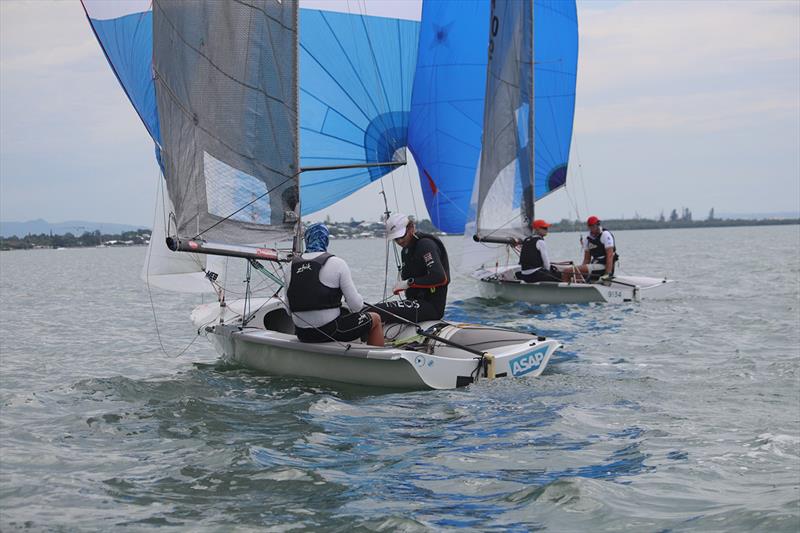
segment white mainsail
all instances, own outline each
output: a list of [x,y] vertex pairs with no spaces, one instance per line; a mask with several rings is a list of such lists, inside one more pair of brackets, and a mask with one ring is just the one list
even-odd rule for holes
[[474,188],[477,192],[475,216],[477,236],[481,238],[525,237],[529,235],[533,209],[534,190],[533,93],[533,2],[525,2],[496,0],[491,3],[489,47],[481,156]]

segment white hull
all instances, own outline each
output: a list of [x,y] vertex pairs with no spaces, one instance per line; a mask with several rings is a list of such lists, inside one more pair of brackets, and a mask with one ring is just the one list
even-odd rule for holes
[[[290,327],[280,302],[272,299],[251,302],[253,308],[261,307],[246,329],[239,330],[240,312],[235,301],[225,308],[224,323],[219,324],[219,308],[216,303],[199,306],[191,315],[195,324],[203,329],[223,358],[272,375],[301,377],[376,387],[404,389],[447,389],[466,385],[478,379],[497,377],[535,377],[541,374],[560,343],[527,334],[481,326],[447,324],[436,332],[437,336],[490,353],[494,362],[479,366],[480,358],[473,354],[439,342],[430,341],[424,346],[371,347],[358,341],[347,343],[301,343],[293,334],[286,331]],[[386,335],[394,339],[407,339],[417,335],[412,326],[391,325],[386,328]],[[429,327],[443,322],[427,322],[422,327]],[[265,322],[276,329],[266,329]]]
[[514,279],[514,273],[519,269],[518,265],[510,265],[478,270],[472,276],[477,279],[481,296],[485,298],[544,304],[577,304],[597,302],[608,303],[619,303],[637,301],[644,297],[650,298],[664,293],[669,285],[673,284],[674,280],[636,276],[615,276],[612,281],[600,283],[566,283],[548,282],[526,283]]

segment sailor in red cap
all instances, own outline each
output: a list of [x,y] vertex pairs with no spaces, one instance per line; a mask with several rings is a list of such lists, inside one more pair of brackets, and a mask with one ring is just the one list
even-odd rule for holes
[[515,273],[516,278],[529,283],[545,281],[556,282],[561,282],[561,276],[555,268],[550,262],[546,245],[544,239],[548,232],[550,224],[541,219],[533,220],[532,227],[534,230],[534,234],[523,241],[520,253],[520,271]]
[[599,279],[607,279],[613,276],[615,264],[618,258],[613,234],[602,227],[600,219],[596,216],[590,216],[587,220],[587,225],[589,229],[589,234],[583,241],[584,256],[583,263],[576,269],[587,276],[589,281],[595,281]]

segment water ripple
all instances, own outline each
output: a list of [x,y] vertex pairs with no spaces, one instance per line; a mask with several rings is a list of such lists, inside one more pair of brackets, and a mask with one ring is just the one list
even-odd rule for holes
[[[455,279],[446,316],[456,321],[477,321],[556,337],[567,345],[538,379],[483,381],[460,390],[402,393],[266,376],[220,362],[208,344],[197,341],[183,358],[165,357],[155,336],[149,299],[132,264],[141,264],[143,248],[2,253],[1,285],[3,304],[0,325],[0,529],[107,531],[175,528],[194,531],[433,531],[458,529],[488,531],[614,531],[729,530],[797,531],[800,527],[800,388],[798,384],[800,333],[798,229],[787,227],[714,231],[618,232],[626,246],[624,260],[651,272],[665,268],[682,281],[669,298],[619,306],[541,306],[480,300],[467,280]],[[198,298],[155,293],[156,311],[166,350],[173,355],[194,339],[186,314]],[[363,259],[353,266],[357,280],[376,279],[383,267],[380,241],[341,241],[334,252]],[[742,272],[763,272],[757,284],[731,283],[721,267],[731,248],[746,239],[758,249],[743,259]],[[570,253],[573,235],[551,235],[555,254]],[[377,299],[383,283],[360,286],[367,298]]]

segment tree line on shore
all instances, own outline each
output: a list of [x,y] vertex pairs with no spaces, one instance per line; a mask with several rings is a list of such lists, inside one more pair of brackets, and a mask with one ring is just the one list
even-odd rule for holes
[[[772,219],[722,219],[714,218],[712,209],[712,216],[704,220],[692,220],[690,212],[681,216],[666,218],[662,215],[659,219],[635,218],[629,219],[602,219],[603,227],[613,230],[669,229],[716,227],[786,225],[800,224],[800,218]],[[586,220],[573,220],[563,219],[560,221],[552,224],[550,230],[554,232],[561,231],[586,231]]]
[[[118,234],[103,234],[99,231],[85,232],[79,237],[69,232],[63,235],[41,233],[37,235],[30,234],[21,238],[16,236],[0,239],[0,250],[30,249],[37,248],[57,248],[142,245],[149,242],[151,229],[139,229]],[[638,217],[630,219],[606,219],[602,221],[604,227],[614,230],[699,228],[708,227],[759,226],[772,225],[793,225],[800,224],[800,218],[774,219],[719,219],[714,217],[713,209],[705,220],[692,220],[691,212],[685,208],[681,215],[674,209],[668,218],[662,214],[657,220]],[[585,221],[564,219],[552,224],[550,229],[554,232],[562,232],[585,231]],[[331,228],[333,234],[342,233],[344,228],[365,224],[352,220],[348,222],[326,222]],[[417,222],[418,229],[425,232],[434,233],[438,231],[428,218]],[[365,229],[376,237],[382,233],[383,225],[379,223],[372,223]]]
[[0,250],[30,249],[37,248],[56,248],[89,247],[108,245],[140,245],[149,243],[151,229],[139,229],[134,231],[129,231],[118,234],[103,234],[98,230],[91,232],[85,232],[78,237],[70,232],[63,235],[50,233],[30,234],[21,238],[16,236],[5,238],[0,238]]

